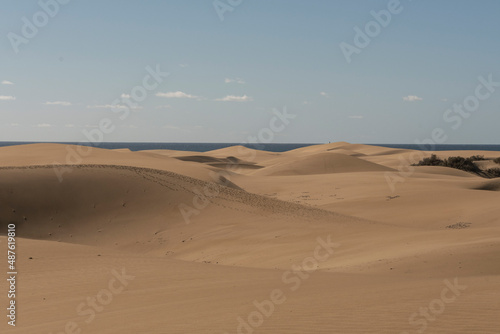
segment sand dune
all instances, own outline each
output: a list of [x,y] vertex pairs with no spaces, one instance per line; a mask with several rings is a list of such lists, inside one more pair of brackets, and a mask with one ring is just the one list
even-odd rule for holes
[[287,158],[284,162],[280,162],[255,172],[254,175],[268,176],[277,175],[303,175],[354,172],[385,171],[393,171],[393,169],[363,160],[349,155],[333,153],[317,153],[298,158],[291,157]]
[[206,152],[206,154],[216,157],[224,157],[233,156],[243,160],[254,162],[263,162],[280,156],[279,153],[263,151],[254,149],[247,148],[240,145],[230,147]]
[[458,177],[467,177],[471,178],[476,176],[475,175],[471,173],[464,171],[461,170],[444,167],[436,166],[415,166],[414,168],[417,173],[421,173],[436,174],[445,176]]
[[[6,224],[16,223],[19,276],[18,319],[16,329],[2,322],[1,333],[62,333],[69,324],[84,333],[416,333],[420,330],[430,333],[498,333],[498,309],[500,273],[499,181],[444,167],[412,167],[404,163],[412,152],[342,142],[308,147],[282,153],[273,153],[236,147],[202,153],[193,152],[108,150],[94,149],[80,161],[67,160],[67,153],[78,147],[53,144],[28,145],[0,148],[0,245],[6,245]],[[61,183],[54,168],[68,168]],[[87,304],[93,297],[104,302],[93,308]],[[116,277],[122,277],[123,290],[110,289],[119,282]],[[387,175],[399,176],[390,187]],[[103,293],[118,290],[104,300]],[[429,317],[419,313],[423,309],[430,313]],[[4,280],[0,289],[9,290]],[[466,157],[477,152],[463,152]],[[500,155],[490,151],[491,158]]]
[[315,153],[328,152],[341,153],[346,154],[346,152],[351,152],[351,154],[364,155],[379,155],[401,153],[409,152],[410,150],[395,149],[370,145],[358,144],[352,144],[345,142],[337,142],[335,143],[316,145],[300,148],[287,152],[285,153],[296,155],[303,155]]
[[209,156],[203,155],[189,155],[187,156],[180,156],[175,158],[184,161],[190,161],[194,162],[203,163],[215,167],[228,170],[237,169],[239,170],[244,169],[259,169],[264,167],[254,163],[256,162],[242,160],[232,156],[230,156],[223,158],[217,158]]
[[19,166],[42,165],[52,165],[54,174],[62,175],[62,179],[73,170],[64,168],[65,165],[82,164],[92,164],[113,165],[130,166],[150,168],[181,173],[188,176],[207,181],[213,181],[211,174],[212,170],[203,165],[192,162],[182,162],[176,159],[156,154],[137,152],[133,152],[129,150],[109,150],[92,147],[90,148],[72,145],[52,144],[31,144],[27,145],[0,147],[0,166]]

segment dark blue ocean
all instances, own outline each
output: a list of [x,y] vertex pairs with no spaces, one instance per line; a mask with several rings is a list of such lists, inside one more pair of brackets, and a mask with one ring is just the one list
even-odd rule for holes
[[[177,143],[121,142],[107,142],[96,146],[100,148],[111,149],[116,149],[127,148],[133,151],[148,150],[163,149],[189,151],[203,152],[242,144],[236,143]],[[318,143],[271,143],[267,144],[243,144],[243,146],[256,149],[273,152],[282,152],[317,144]],[[448,145],[437,145],[431,149],[436,151],[455,150],[472,150],[495,151],[500,151],[500,145],[484,144],[486,145],[473,145],[452,144]],[[422,148],[415,144],[373,144],[373,145],[391,148],[422,150]],[[0,147],[5,146],[28,144],[32,144],[37,142],[0,142]],[[62,142],[62,144],[80,144],[72,142]],[[430,149],[428,146],[426,149]]]

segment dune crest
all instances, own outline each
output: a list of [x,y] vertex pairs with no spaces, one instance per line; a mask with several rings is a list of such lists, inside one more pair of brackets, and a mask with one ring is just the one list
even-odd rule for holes
[[317,153],[308,155],[304,157],[286,159],[289,161],[280,162],[257,171],[252,175],[266,176],[305,175],[318,174],[341,173],[380,171],[393,171],[394,169],[363,160],[353,156],[336,153]]

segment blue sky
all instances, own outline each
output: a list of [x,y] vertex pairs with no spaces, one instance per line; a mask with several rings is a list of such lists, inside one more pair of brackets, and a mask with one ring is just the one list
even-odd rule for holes
[[[368,143],[411,143],[431,137],[434,129],[441,128],[446,136],[444,143],[499,144],[500,87],[496,87],[455,129],[443,117],[447,110],[473,96],[479,83],[478,76],[500,83],[499,2],[494,0],[472,1],[401,0],[394,14],[387,9],[397,1],[267,0],[216,0],[226,11],[217,13],[213,0],[143,1],[51,0],[31,1],[4,0],[0,16],[0,141],[84,141],[84,131],[93,131],[105,117],[113,122],[114,130],[104,136],[104,141],[222,142],[244,142],[267,127],[276,109],[297,115],[284,130],[274,134],[273,143],[299,142],[314,143],[341,141]],[[125,119],[118,118],[123,103],[113,104],[116,99],[129,99],[133,88],[141,85],[149,67],[171,73],[156,89],[147,91],[147,97],[136,104]],[[343,42],[355,47],[355,26],[366,34],[366,25],[380,29],[371,31],[370,43],[353,54],[348,62],[340,46]],[[385,27],[375,21],[371,12],[387,11],[392,16]],[[22,34],[27,19],[38,30],[33,36]],[[40,2],[53,10],[53,18],[44,13]]]

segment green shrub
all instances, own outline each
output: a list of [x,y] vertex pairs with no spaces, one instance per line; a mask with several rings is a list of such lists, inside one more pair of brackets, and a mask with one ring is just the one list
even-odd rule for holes
[[470,159],[473,161],[481,161],[488,160],[482,155],[473,155],[475,156],[471,156]]
[[500,157],[493,160],[495,163],[496,163],[500,164]]

